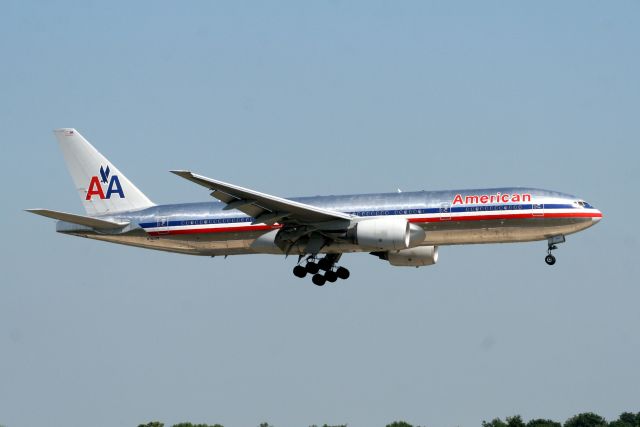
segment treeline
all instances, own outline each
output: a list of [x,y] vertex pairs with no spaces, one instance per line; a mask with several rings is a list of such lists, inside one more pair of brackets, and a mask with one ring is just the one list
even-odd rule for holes
[[[499,418],[482,422],[482,427],[640,427],[640,412],[636,413],[626,412],[622,413],[616,420],[608,421],[603,417],[591,412],[576,415],[568,419],[563,423],[554,420],[538,418],[529,420],[527,423],[518,415],[507,417],[503,420]],[[220,424],[204,424],[178,423],[170,427],[224,427]],[[395,421],[386,425],[386,427],[415,427],[406,421]],[[165,427],[163,422],[154,421],[146,424],[141,424],[137,427]],[[321,426],[313,424],[309,427],[348,427],[347,424],[333,425],[324,424]],[[275,427],[265,422],[260,424],[258,427]]]
[[594,413],[589,412],[576,415],[570,418],[563,423],[547,419],[533,419],[525,423],[519,415],[508,417],[503,421],[498,417],[489,422],[485,421],[482,422],[482,427],[640,427],[640,412],[636,413],[626,412],[622,413],[617,419],[609,422],[604,418]]

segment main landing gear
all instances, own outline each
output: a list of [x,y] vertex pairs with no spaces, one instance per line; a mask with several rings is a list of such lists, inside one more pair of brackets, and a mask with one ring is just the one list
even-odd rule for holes
[[[299,264],[294,267],[293,273],[296,277],[303,278],[308,274],[312,274],[312,282],[318,286],[322,286],[327,282],[334,283],[339,279],[346,280],[350,275],[349,270],[344,267],[336,266],[336,262],[340,259],[341,254],[329,254],[319,260],[312,255],[307,256],[304,260],[305,264]],[[321,269],[325,274],[320,273]]]
[[556,244],[563,243],[565,242],[565,238],[563,234],[558,236],[554,236],[548,239],[548,247],[547,254],[545,257],[545,262],[549,265],[554,265],[556,262],[556,257],[551,252],[557,248]]

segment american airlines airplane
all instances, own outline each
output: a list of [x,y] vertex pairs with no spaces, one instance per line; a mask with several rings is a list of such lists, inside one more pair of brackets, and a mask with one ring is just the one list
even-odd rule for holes
[[395,266],[428,266],[438,261],[438,245],[520,242],[547,240],[546,264],[553,265],[557,260],[552,254],[558,243],[565,242],[565,236],[588,228],[600,221],[603,213],[580,198],[559,192],[530,188],[492,188],[467,190],[407,192],[307,197],[285,199],[213,179],[185,170],[174,170],[170,172],[208,189],[217,202],[156,205],[74,129],[65,128],[54,131],[74,183],[88,215],[81,215],[44,209],[30,209],[26,211],[58,220],[57,232],[104,241],[185,254],[212,256],[250,254],[298,255],[298,260],[292,274],[301,278],[311,274],[313,283],[319,286],[349,277],[349,270],[337,264],[345,252],[367,252]]

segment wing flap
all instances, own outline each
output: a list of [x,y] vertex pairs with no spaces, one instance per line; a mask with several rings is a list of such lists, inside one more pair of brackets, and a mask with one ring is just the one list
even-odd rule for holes
[[129,222],[119,222],[111,221],[85,216],[52,210],[42,209],[26,209],[25,211],[46,217],[71,223],[94,228],[97,229],[116,229],[121,228],[129,224]]

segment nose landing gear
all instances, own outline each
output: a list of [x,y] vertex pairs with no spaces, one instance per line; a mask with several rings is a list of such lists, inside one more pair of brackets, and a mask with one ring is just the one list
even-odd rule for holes
[[[554,265],[556,261],[555,255],[554,257],[550,252],[549,253],[545,258],[545,262],[549,265]],[[548,250],[550,251],[551,249]]]
[[547,254],[545,257],[545,262],[549,265],[554,265],[556,262],[556,257],[551,252],[557,248],[556,244],[564,243],[566,240],[564,235],[559,235],[557,236],[553,236],[548,239],[548,247]]
[[[327,282],[334,283],[339,279],[346,280],[350,275],[349,270],[344,267],[336,266],[336,262],[341,258],[341,254],[329,254],[319,260],[313,255],[307,256],[304,260],[305,264],[301,266],[302,256],[298,265],[294,266],[293,273],[296,277],[303,278],[308,274],[312,274],[312,282],[318,286],[322,286]],[[321,269],[325,274],[320,273]]]

